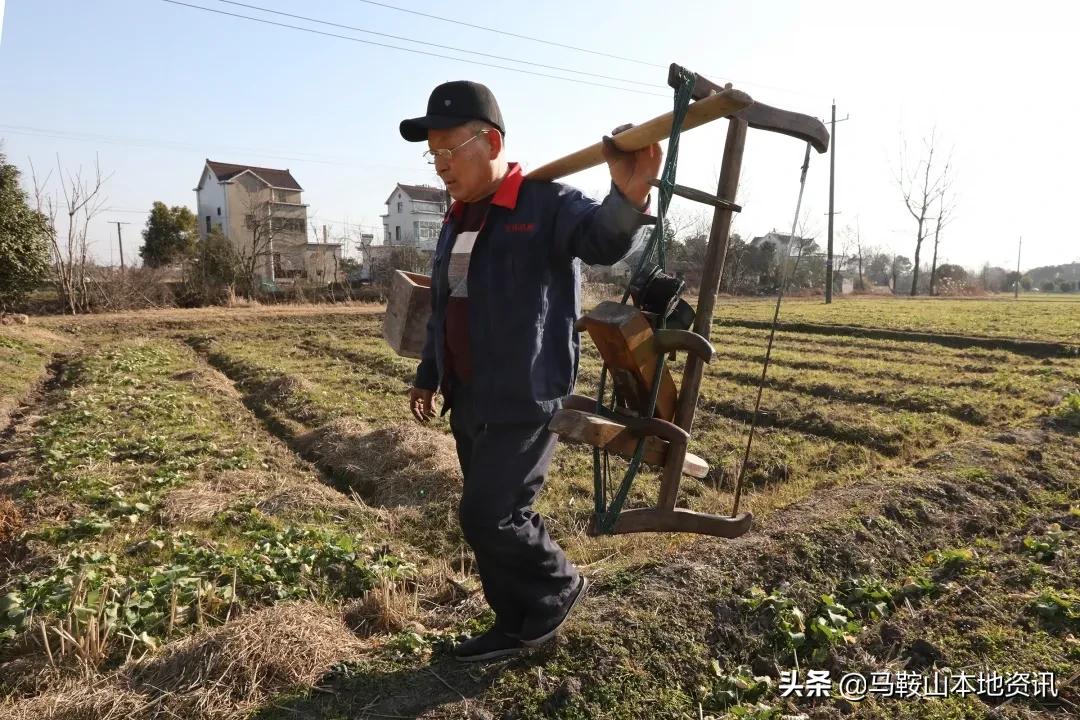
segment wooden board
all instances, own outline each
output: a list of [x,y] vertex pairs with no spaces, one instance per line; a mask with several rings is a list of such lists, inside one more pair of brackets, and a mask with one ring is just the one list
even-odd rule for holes
[[[638,438],[629,432],[625,426],[615,421],[594,414],[576,410],[564,409],[558,411],[549,423],[549,429],[565,440],[579,441],[595,447],[599,447],[626,458],[631,458],[637,446]],[[669,443],[652,436],[646,438],[643,460],[646,464],[656,467],[663,467],[666,458]],[[682,470],[684,474],[697,478],[704,478],[708,474],[709,466],[703,459],[687,452]]]
[[[611,372],[612,379],[621,397],[625,399],[630,408],[642,414],[647,406],[657,363],[661,359],[655,348],[652,327],[642,313],[632,306],[605,300],[583,317],[585,327]],[[666,365],[662,372],[660,389],[657,399],[655,417],[670,420],[674,417],[677,399],[677,388]]]
[[420,274],[396,270],[392,278],[386,314],[384,319],[383,336],[396,353],[404,357],[420,359],[426,337],[426,326],[431,312],[430,277]]

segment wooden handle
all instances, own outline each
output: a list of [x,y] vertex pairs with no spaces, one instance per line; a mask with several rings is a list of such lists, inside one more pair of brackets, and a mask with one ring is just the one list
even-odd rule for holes
[[[683,131],[694,128],[719,118],[729,116],[752,105],[754,100],[744,92],[733,89],[727,89],[690,104],[683,125]],[[554,180],[604,163],[602,144],[598,142],[526,173],[527,178],[538,180]],[[636,151],[669,137],[673,114],[669,112],[613,136],[617,148],[626,151]]]

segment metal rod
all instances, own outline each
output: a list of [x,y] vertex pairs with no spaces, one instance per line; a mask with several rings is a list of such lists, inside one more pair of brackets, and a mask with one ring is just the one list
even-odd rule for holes
[[[787,270],[788,264],[786,258],[770,331],[765,358],[763,364],[761,377],[758,385],[756,399],[744,456],[738,475],[732,513],[732,518],[737,515],[740,502],[744,476],[748,461],[757,422],[762,394],[769,365],[780,309],[788,278]],[[804,191],[810,156],[811,144],[807,143],[804,161],[801,171],[799,193],[791,233],[792,239],[796,230]]]

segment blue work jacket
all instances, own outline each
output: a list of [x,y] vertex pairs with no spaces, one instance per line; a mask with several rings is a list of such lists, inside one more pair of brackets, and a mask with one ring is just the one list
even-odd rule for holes
[[[471,391],[479,423],[504,423],[540,421],[550,417],[573,390],[579,363],[579,335],[573,326],[580,313],[580,260],[592,265],[612,265],[630,252],[636,230],[654,219],[638,210],[613,186],[602,204],[561,183],[525,179],[518,164],[514,163],[492,198],[487,215],[472,250],[468,274],[468,327],[472,364]],[[416,373],[415,387],[442,391],[445,397],[444,414],[452,401],[446,370],[445,316],[449,294],[447,266],[462,208],[456,201],[445,216],[433,259],[430,315],[422,358]]]

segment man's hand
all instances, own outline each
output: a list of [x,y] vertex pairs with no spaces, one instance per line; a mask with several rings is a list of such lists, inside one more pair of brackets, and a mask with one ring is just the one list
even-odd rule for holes
[[[648,181],[657,179],[662,164],[663,154],[659,142],[635,152],[625,152],[618,149],[610,136],[604,136],[602,144],[604,158],[608,164],[611,177],[616,186],[625,197],[639,209],[644,209],[652,188]],[[613,130],[612,136],[631,128],[633,124],[625,124]]]
[[435,417],[434,402],[433,397],[435,391],[413,387],[408,392],[411,412],[419,422],[424,423]]

